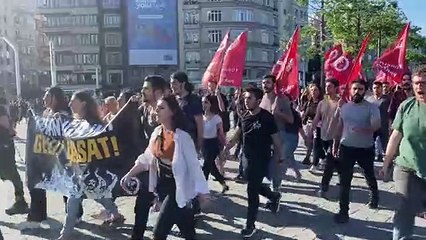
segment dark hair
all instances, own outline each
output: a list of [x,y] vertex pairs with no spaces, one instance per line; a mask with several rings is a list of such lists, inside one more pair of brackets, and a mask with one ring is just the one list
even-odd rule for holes
[[173,113],[172,120],[172,127],[173,131],[176,131],[177,127],[178,128],[182,130],[185,130],[186,123],[185,122],[185,116],[183,110],[180,108],[175,95],[171,95],[169,96],[164,96],[159,100],[161,100],[165,101],[172,112]]
[[247,89],[246,92],[253,94],[254,94],[254,95],[256,99],[257,100],[261,100],[263,96],[263,91],[261,89],[257,88],[249,88],[251,89]]
[[383,83],[380,81],[374,81],[373,84],[374,85],[378,86],[383,87]]
[[330,83],[334,85],[335,87],[339,87],[339,81],[338,80],[334,78],[329,78],[331,79],[327,79],[326,82],[326,83]]
[[145,77],[144,81],[150,83],[153,90],[159,90],[163,91],[166,89],[167,85],[167,83],[163,77],[159,75],[149,75]]
[[189,81],[189,79],[186,73],[184,72],[176,72],[172,74],[171,73],[171,78],[176,80],[181,83],[185,83],[185,89],[188,93],[192,93],[194,89],[194,87]]
[[81,101],[86,103],[85,107],[84,118],[87,121],[91,124],[101,124],[103,123],[98,111],[98,105],[95,99],[86,91],[78,91],[73,94],[75,99],[76,98]]
[[214,114],[219,114],[220,112],[218,101],[216,96],[211,95],[207,95],[205,98],[209,101],[211,106],[210,107],[210,111]]
[[366,91],[367,89],[368,91],[368,86],[366,81],[359,79],[357,79],[353,81],[352,80],[351,85],[356,84],[360,84],[364,86]]
[[267,75],[263,76],[263,79],[268,79],[272,80],[273,83],[277,82],[276,81],[276,76],[272,75]]
[[127,88],[129,89],[125,89],[121,91],[121,93],[124,97],[126,103],[133,95],[137,94],[133,91],[134,90]]
[[55,106],[51,109],[54,113],[64,111],[69,112],[68,103],[64,92],[61,88],[57,87],[50,87],[52,88],[48,88],[46,92],[52,97],[56,99],[56,106]]

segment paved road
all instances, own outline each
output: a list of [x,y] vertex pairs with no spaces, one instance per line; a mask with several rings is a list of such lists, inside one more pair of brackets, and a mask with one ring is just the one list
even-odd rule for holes
[[[308,173],[307,169],[302,169],[303,179],[299,182],[295,182],[291,171],[282,186],[283,197],[281,204],[281,211],[276,215],[260,209],[257,226],[261,230],[251,239],[301,239],[305,240],[314,239],[330,240],[339,239],[391,239],[393,199],[393,183],[379,183],[381,201],[379,210],[371,210],[365,205],[368,200],[368,191],[365,181],[360,173],[356,174],[353,181],[352,200],[350,207],[350,222],[345,225],[338,225],[333,223],[332,215],[338,211],[338,188],[336,184],[337,177],[333,177],[329,200],[318,198],[315,193],[320,179],[320,175]],[[198,224],[197,229],[198,239],[211,239],[220,240],[241,239],[239,233],[244,224],[247,204],[246,191],[246,186],[232,182],[228,182],[231,189],[226,196],[219,196],[220,186],[217,182],[211,181],[209,183],[214,192],[215,199],[211,204],[211,208]],[[6,240],[35,239],[55,239],[59,234],[64,216],[63,205],[61,196],[48,193],[48,212],[49,220],[43,225],[43,229],[20,232],[18,224],[26,220],[24,215],[10,217],[0,211],[0,228]],[[112,229],[100,227],[100,222],[91,218],[91,215],[98,212],[100,208],[94,201],[88,200],[84,201],[85,214],[82,222],[77,228],[78,233],[76,239],[82,240],[97,239],[110,239],[115,240],[128,239],[133,221],[134,198],[119,198],[117,203],[121,212],[125,215],[127,219],[124,225],[117,229]],[[24,167],[22,159],[25,153],[25,125],[19,125],[18,134],[23,140],[17,141],[17,152],[16,156],[20,172],[23,176]],[[12,204],[13,188],[9,182],[2,182],[0,186],[1,199],[0,204],[1,210]],[[416,239],[426,239],[426,221],[422,219],[416,219]],[[237,162],[227,162],[229,176],[234,176],[237,169]],[[301,161],[305,151],[300,146],[296,152],[297,160]],[[152,226],[155,222],[156,214],[152,214],[148,225]],[[151,226],[147,234],[149,240],[152,236]],[[182,239],[174,236],[168,239]],[[265,198],[260,200],[265,203]],[[177,229],[173,231],[176,235]]]

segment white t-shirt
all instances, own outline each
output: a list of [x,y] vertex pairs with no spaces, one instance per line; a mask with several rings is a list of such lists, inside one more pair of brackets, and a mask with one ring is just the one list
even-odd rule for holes
[[207,139],[216,138],[217,136],[217,125],[220,123],[222,123],[222,121],[219,115],[214,115],[211,119],[207,119],[206,116],[203,116],[204,128],[204,132],[203,137]]

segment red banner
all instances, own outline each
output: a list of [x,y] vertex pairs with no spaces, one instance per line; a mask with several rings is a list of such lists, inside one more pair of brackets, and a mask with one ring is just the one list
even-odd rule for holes
[[301,28],[297,27],[290,41],[289,48],[283,55],[283,60],[281,61],[279,60],[276,65],[281,65],[278,72],[276,76],[277,81],[275,90],[278,95],[282,95],[286,94],[293,100],[297,99],[299,95],[299,88],[298,65],[298,45],[300,34],[300,29]]
[[229,41],[230,33],[229,30],[224,37],[217,50],[213,57],[204,74],[202,80],[202,85],[206,87],[208,82],[213,82],[217,83],[219,81],[220,75],[221,70],[225,53],[229,45]]
[[325,59],[324,66],[325,78],[328,79],[332,78],[336,78],[333,74],[333,65],[332,65],[337,59],[343,55],[343,49],[341,44],[339,43],[337,44],[336,44],[330,49],[326,52],[324,57]]
[[373,63],[373,67],[376,73],[376,80],[387,81],[393,84],[397,84],[402,81],[402,77],[407,70],[406,57],[406,53],[409,33],[410,27],[410,23],[407,23],[405,27],[402,29],[394,43]]
[[226,51],[223,61],[223,64],[221,70],[220,75],[219,86],[226,86],[241,87],[242,85],[243,72],[245,68],[245,63],[247,44],[247,32],[245,31],[239,35]]

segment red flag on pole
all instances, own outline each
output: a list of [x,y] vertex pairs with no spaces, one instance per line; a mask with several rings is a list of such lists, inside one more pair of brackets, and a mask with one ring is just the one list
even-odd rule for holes
[[202,85],[206,87],[208,82],[213,82],[217,83],[219,80],[221,70],[224,57],[226,51],[229,45],[229,41],[230,33],[229,30],[224,37],[217,50],[213,57],[204,74],[202,80]]
[[392,84],[397,84],[401,82],[403,74],[407,71],[406,57],[406,53],[409,33],[410,27],[410,23],[408,22],[403,29],[402,29],[394,43],[373,63],[373,67],[376,72],[376,78],[384,81],[388,81]]
[[243,72],[245,68],[245,63],[247,44],[247,32],[245,31],[239,35],[226,51],[223,61],[223,64],[221,70],[220,75],[219,86],[226,86],[241,87],[242,85]]
[[371,33],[368,33],[366,37],[364,39],[356,59],[355,60],[352,65],[352,67],[348,75],[346,80],[341,87],[342,91],[342,93],[341,97],[347,99],[348,97],[349,92],[348,90],[349,84],[353,81],[357,79],[363,79],[362,63],[363,57],[366,51],[369,42],[371,37]]
[[277,81],[275,90],[278,95],[282,95],[286,94],[293,100],[298,98],[299,94],[299,88],[298,65],[298,60],[297,56],[298,50],[298,45],[300,34],[300,27],[297,27],[290,41],[290,46],[286,53],[285,51],[285,56],[282,61],[280,68],[276,77]]

